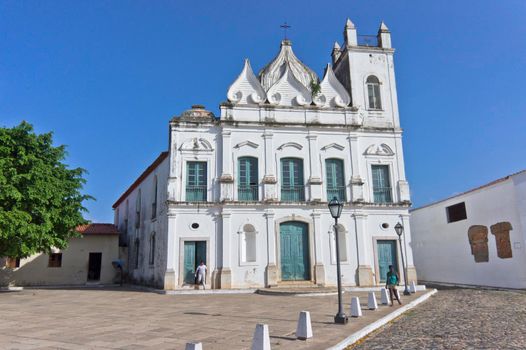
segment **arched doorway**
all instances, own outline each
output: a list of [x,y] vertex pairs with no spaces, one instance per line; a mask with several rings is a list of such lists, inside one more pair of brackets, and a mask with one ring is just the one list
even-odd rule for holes
[[280,251],[281,273],[281,279],[284,281],[289,281],[310,280],[310,268],[309,247],[308,224],[303,222],[293,221],[280,223]]

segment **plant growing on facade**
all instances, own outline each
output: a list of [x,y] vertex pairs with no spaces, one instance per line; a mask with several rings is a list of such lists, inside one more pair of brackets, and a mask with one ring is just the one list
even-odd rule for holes
[[319,81],[313,79],[312,81],[311,79],[310,86],[311,93],[313,100],[321,91],[321,86]]

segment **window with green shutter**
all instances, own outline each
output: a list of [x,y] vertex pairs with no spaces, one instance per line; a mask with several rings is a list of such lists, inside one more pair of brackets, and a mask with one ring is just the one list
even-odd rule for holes
[[283,158],[281,161],[281,200],[288,202],[296,202],[305,200],[303,171],[303,160],[296,158]]
[[258,201],[258,159],[253,157],[240,157],[238,160],[238,200],[243,201]]
[[199,201],[207,201],[207,163],[205,162],[191,161],[187,163],[186,193],[186,201],[192,202]]
[[372,165],[372,175],[373,187],[374,203],[392,203],[392,191],[390,182],[389,171],[389,167],[386,165]]
[[327,198],[328,201],[332,200],[335,197],[342,202],[346,201],[346,193],[344,179],[344,165],[343,160],[339,159],[326,159],[325,163],[326,169]]

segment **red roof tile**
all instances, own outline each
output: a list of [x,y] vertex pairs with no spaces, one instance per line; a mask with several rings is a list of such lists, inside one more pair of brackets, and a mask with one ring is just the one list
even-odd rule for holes
[[119,235],[119,231],[115,225],[107,223],[89,223],[91,224],[81,225],[76,228],[76,231],[84,235]]

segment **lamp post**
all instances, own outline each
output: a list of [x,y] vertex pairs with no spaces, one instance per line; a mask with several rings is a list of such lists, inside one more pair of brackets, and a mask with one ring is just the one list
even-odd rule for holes
[[335,220],[334,229],[335,233],[336,249],[337,276],[338,296],[338,312],[334,318],[335,323],[340,324],[345,324],[348,322],[348,318],[343,311],[342,300],[341,275],[339,244],[339,238],[337,224],[338,226],[338,219],[341,215],[343,203],[339,202],[335,196],[329,203],[328,205],[331,215]]
[[410,292],[408,288],[407,273],[407,269],[405,265],[404,257],[403,253],[402,242],[401,237],[404,231],[404,227],[398,222],[395,226],[394,228],[399,238],[399,242],[402,261],[402,267],[404,271],[404,276],[405,288],[403,294],[406,295],[410,295]]

